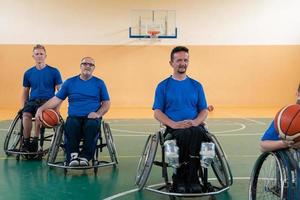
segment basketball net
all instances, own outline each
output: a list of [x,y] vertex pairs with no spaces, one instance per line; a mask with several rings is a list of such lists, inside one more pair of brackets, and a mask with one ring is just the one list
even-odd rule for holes
[[147,32],[150,37],[150,38],[155,39],[157,39],[159,34],[160,34],[160,31],[154,30],[148,30],[148,32]]

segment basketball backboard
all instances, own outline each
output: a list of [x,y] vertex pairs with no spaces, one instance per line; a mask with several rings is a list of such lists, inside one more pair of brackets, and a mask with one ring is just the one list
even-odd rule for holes
[[177,38],[176,17],[176,12],[173,10],[132,10],[131,15],[131,27],[129,27],[129,38]]

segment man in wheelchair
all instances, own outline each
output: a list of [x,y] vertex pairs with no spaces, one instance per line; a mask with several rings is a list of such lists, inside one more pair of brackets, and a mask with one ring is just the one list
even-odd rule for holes
[[57,69],[50,66],[45,63],[46,56],[46,50],[44,46],[40,45],[36,45],[33,49],[33,53],[32,56],[35,61],[36,65],[27,70],[24,74],[23,81],[23,86],[22,101],[23,107],[22,112],[23,128],[23,143],[20,151],[27,152],[36,152],[38,149],[38,140],[40,129],[41,124],[37,120],[35,123],[35,134],[31,142],[30,140],[32,125],[32,119],[36,112],[39,106],[43,104],[55,94],[55,89],[59,89],[62,82],[60,73]]
[[186,47],[178,46],[172,50],[169,63],[173,69],[173,74],[169,77],[158,84],[155,94],[155,98],[153,107],[154,113],[154,117],[163,124],[167,126],[166,134],[168,132],[168,139],[176,139],[177,146],[179,147],[179,166],[173,176],[173,184],[174,192],[183,193],[200,193],[204,191],[199,181],[199,174],[202,179],[202,172],[200,166],[200,157],[199,153],[202,142],[207,141],[205,134],[206,130],[203,126],[204,121],[207,117],[208,112],[205,94],[202,85],[195,80],[187,76],[186,73],[189,63],[189,51]]
[[[57,94],[37,110],[36,119],[40,119],[43,111],[48,108],[54,108],[62,102],[68,96],[68,116],[65,125],[65,134],[66,160],[66,164],[72,167],[83,166],[88,166],[90,161],[93,157],[96,147],[96,143],[95,139],[99,133],[99,129],[102,116],[108,111],[110,106],[109,95],[105,85],[104,81],[92,75],[95,68],[95,62],[93,58],[89,57],[83,57],[80,66],[81,71],[80,75],[72,77],[66,80]],[[82,138],[83,140],[83,147],[81,152],[79,152],[79,145]]]
[[[298,149],[300,148],[300,142],[295,143],[294,141],[286,140],[282,140],[277,132],[275,128],[274,120],[273,120],[270,125],[269,127],[264,134],[261,139],[260,145],[261,151],[265,152],[269,151],[273,151],[290,147]],[[300,83],[296,94],[296,103],[299,104],[300,104]]]

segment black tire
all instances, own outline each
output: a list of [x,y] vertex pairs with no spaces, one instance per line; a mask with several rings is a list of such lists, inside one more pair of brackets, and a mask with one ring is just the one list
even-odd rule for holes
[[59,146],[60,148],[63,143],[64,125],[62,122],[60,125],[55,128],[55,132],[52,138],[51,145],[49,149],[48,155],[47,158],[47,163],[51,163],[51,164],[55,163],[56,158],[59,151]]
[[19,112],[10,125],[9,129],[4,142],[4,151],[5,151],[7,156],[8,156],[12,155],[6,151],[12,150],[16,150],[18,145],[20,144],[20,142],[23,132],[22,119],[21,115],[23,114],[20,112]]
[[249,200],[255,200],[266,199],[279,200],[288,199],[286,198],[292,194],[287,195],[290,190],[291,182],[291,178],[288,172],[290,170],[288,166],[284,164],[282,159],[277,152],[266,152],[261,154],[257,160],[255,164],[250,178],[249,193]]
[[233,179],[230,167],[227,161],[225,154],[222,149],[216,137],[213,135],[209,133],[208,132],[208,136],[215,145],[215,149],[216,155],[211,165],[212,165],[212,168],[215,175],[222,187],[226,187],[232,185],[233,183]]
[[114,143],[113,138],[109,124],[105,122],[102,122],[103,126],[103,129],[106,141],[107,146],[111,159],[111,161],[116,163],[117,164],[118,164],[117,151]]
[[139,189],[139,190],[143,189],[147,181],[152,168],[157,149],[159,142],[159,133],[155,133],[157,134],[149,135],[149,136],[144,147],[143,151],[138,164],[136,178],[135,182]]

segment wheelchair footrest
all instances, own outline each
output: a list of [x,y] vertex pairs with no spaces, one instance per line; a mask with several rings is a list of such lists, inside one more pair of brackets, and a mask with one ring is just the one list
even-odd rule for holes
[[[158,161],[154,161],[153,164],[157,166],[163,167],[163,162]],[[170,167],[172,167],[168,165],[170,164],[166,163],[165,162],[166,167]]]
[[180,193],[172,192],[165,190],[169,187],[165,184],[167,183],[162,183],[160,184],[151,185],[144,188],[146,189],[146,190],[157,193],[171,196],[184,197],[198,197],[207,196],[216,195],[221,193],[229,189],[229,185],[228,187],[221,188],[221,189],[210,192],[198,193]]

